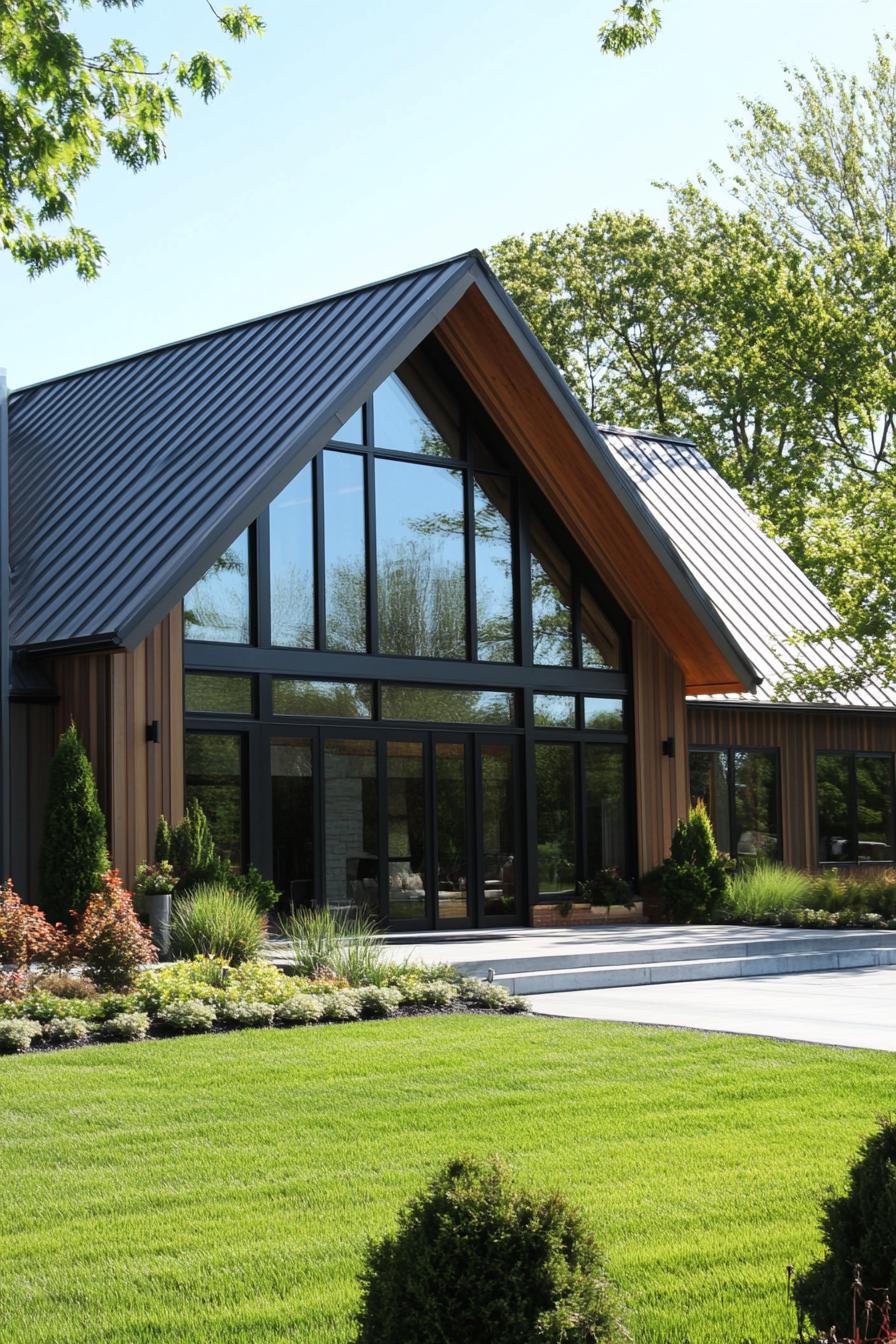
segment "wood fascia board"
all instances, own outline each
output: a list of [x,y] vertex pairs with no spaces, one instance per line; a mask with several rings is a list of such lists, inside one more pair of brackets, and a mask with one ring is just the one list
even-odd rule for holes
[[[501,300],[492,301],[480,285],[472,286],[434,331],[523,463],[628,612],[644,620],[681,665],[687,683],[725,685],[730,691],[752,689],[757,680],[745,657],[718,631],[709,630],[711,611],[709,604],[703,619],[682,589],[681,576],[673,573],[644,535],[644,530],[610,482],[594,451],[588,449],[563,409],[548,392],[498,306]],[[611,526],[594,529],[595,509]],[[632,557],[640,557],[642,568],[633,568]],[[544,442],[554,446],[550,454],[543,452]]]

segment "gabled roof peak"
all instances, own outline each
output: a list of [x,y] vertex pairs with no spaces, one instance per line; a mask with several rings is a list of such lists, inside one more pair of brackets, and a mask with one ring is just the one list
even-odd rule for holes
[[486,270],[490,269],[481,250],[472,249],[451,257],[374,281],[351,287],[313,299],[242,319],[184,337],[180,337],[90,365],[10,389],[10,398],[19,397],[45,387],[91,374],[184,347],[218,336],[222,336],[268,322],[286,318],[430,273],[451,268],[462,262],[479,263]]

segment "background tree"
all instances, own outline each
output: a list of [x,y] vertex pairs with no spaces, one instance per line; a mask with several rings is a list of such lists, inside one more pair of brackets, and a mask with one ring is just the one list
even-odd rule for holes
[[93,771],[75,726],[73,722],[62,735],[50,766],[39,869],[40,905],[50,920],[67,919],[71,911],[83,911],[91,894],[101,890],[103,875],[110,867],[104,814],[99,805]]
[[[75,0],[4,0],[0,5],[0,245],[33,276],[72,261],[82,279],[96,278],[106,253],[95,234],[73,223],[79,186],[97,165],[104,150],[135,172],[159,162],[165,153],[165,131],[172,117],[180,114],[179,90],[199,94],[206,103],[219,94],[231,72],[224,61],[202,49],[185,59],[173,54],[154,65],[127,37],[115,38],[99,53],[86,53],[70,21]],[[217,27],[235,41],[263,31],[263,20],[245,4],[218,11],[206,0]],[[143,0],[77,0],[79,9],[136,10]]]
[[662,18],[659,8],[649,0],[623,0],[612,12],[612,16],[602,24],[598,32],[599,45],[603,53],[624,56],[655,41],[661,28]]
[[713,171],[739,203],[733,211],[718,204],[702,179],[670,192],[665,218],[597,212],[586,224],[501,242],[491,252],[492,264],[592,417],[688,436],[744,498],[766,527],[826,593],[841,618],[824,636],[850,639],[859,652],[855,670],[810,672],[798,662],[780,690],[821,699],[874,677],[896,682],[896,539],[887,523],[896,495],[893,443],[896,378],[896,88],[892,40],[878,40],[865,82],[815,64],[807,75],[789,70],[786,81],[795,112],[788,120],[765,102],[747,101],[731,150],[731,168]]

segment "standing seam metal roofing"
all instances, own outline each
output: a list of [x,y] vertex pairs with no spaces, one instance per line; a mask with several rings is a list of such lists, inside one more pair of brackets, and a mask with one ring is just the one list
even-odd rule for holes
[[12,553],[11,625],[13,645],[36,647],[136,640],[162,616],[172,589],[186,591],[257,512],[259,497],[287,482],[300,449],[314,453],[349,418],[373,388],[445,314],[471,282],[476,258],[466,255],[422,271],[15,392],[10,398]]
[[[820,641],[788,648],[786,640],[795,631],[818,634],[836,623],[836,614],[824,596],[761,527],[737,493],[716,472],[690,441],[663,437],[615,427],[602,428],[605,441],[716,608],[721,618],[764,678],[761,692],[691,697],[696,701],[771,703],[775,687],[798,657],[813,667],[833,666],[846,671],[854,666],[855,651],[844,641]],[[843,707],[875,710],[896,708],[896,690],[873,680],[836,702]],[[800,704],[795,696],[784,703]]]

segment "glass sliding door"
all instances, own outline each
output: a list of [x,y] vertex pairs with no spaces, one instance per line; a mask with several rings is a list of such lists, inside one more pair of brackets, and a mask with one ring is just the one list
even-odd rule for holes
[[517,743],[513,739],[502,741],[480,740],[478,744],[480,772],[479,779],[480,791],[479,914],[481,920],[498,924],[515,923],[519,912],[519,840]]
[[372,739],[330,737],[323,741],[323,798],[324,820],[323,884],[326,903],[331,910],[347,913],[363,913],[375,917],[380,916],[379,813],[377,743]]
[[467,749],[464,741],[435,739],[433,746],[433,777],[435,795],[437,904],[436,917],[438,922],[466,921],[470,918],[469,895],[471,889]]
[[388,848],[388,917],[391,922],[414,921],[422,924],[427,915],[428,828],[426,824],[426,802],[424,745],[421,740],[387,741],[386,748],[386,805]]

